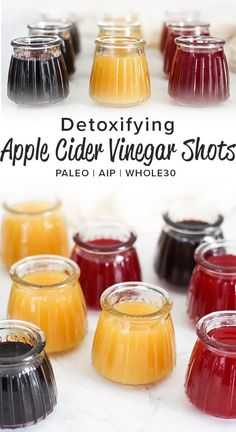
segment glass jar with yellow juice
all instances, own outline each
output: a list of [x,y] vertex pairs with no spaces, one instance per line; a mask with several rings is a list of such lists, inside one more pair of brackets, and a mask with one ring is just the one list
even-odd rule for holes
[[167,292],[159,287],[139,282],[128,282],[114,285],[106,290],[101,297],[101,305],[102,309],[94,339],[92,355],[93,364],[97,371],[106,378],[118,383],[133,385],[141,385],[153,383],[162,379],[170,373],[175,365],[175,342],[174,331],[171,316],[172,302]]
[[66,258],[54,255],[40,255],[26,258],[16,263],[11,267],[10,274],[13,283],[8,306],[8,318],[22,320],[30,322],[38,326],[45,332],[47,339],[46,348],[48,352],[58,352],[71,349],[79,345],[83,339],[87,331],[86,308],[82,291],[79,282],[80,270],[77,264],[71,260]]
[[149,71],[145,51],[145,41],[142,39],[123,37],[102,37],[95,40],[96,47],[90,81],[90,95],[93,100],[101,104],[117,106],[130,106],[138,104],[148,99],[151,93]]
[[54,254],[67,256],[69,251],[68,240],[67,225],[61,207],[60,201],[34,200],[24,201],[11,204],[3,203],[4,213],[2,227],[2,236],[1,243],[3,264],[8,268],[17,261],[28,256],[42,254]]

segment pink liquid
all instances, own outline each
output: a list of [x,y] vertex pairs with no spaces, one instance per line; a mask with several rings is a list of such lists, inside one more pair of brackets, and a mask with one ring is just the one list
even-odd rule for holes
[[141,271],[139,261],[135,247],[130,247],[125,250],[118,250],[124,243],[116,239],[106,238],[92,240],[86,241],[87,245],[91,245],[98,248],[96,252],[92,250],[88,251],[77,246],[76,245],[72,253],[72,259],[80,266],[81,272],[80,281],[88,307],[96,309],[100,309],[100,297],[104,290],[116,283],[134,281],[141,281]]
[[[224,274],[219,271],[210,274],[204,266],[197,265],[194,270],[192,276],[189,287],[188,298],[188,304],[187,308],[189,317],[196,322],[202,317],[207,314],[215,311],[226,310],[236,310],[236,272],[232,276],[232,273],[228,274],[226,270]],[[206,260],[220,267],[226,268],[236,267],[236,255],[226,255],[210,256]]]
[[227,351],[213,351],[199,339],[196,343],[189,363],[185,385],[186,393],[190,401],[199,409],[211,415],[226,418],[236,418],[236,340],[236,326],[223,326],[212,330],[208,334],[212,339],[220,343],[231,345],[235,349],[233,354],[229,355]]

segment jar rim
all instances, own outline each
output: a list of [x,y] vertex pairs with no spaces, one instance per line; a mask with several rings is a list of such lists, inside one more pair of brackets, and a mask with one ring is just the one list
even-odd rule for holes
[[[169,210],[162,215],[163,217],[164,222],[171,227],[174,231],[179,232],[184,234],[199,235],[211,233],[211,232],[220,227],[224,220],[224,216],[219,213],[213,222],[207,222],[203,221],[199,218],[189,216],[180,218],[176,221],[172,219]],[[189,227],[191,226],[186,226],[186,221],[190,221],[190,220],[196,222],[195,226]]]
[[115,30],[113,31],[129,28],[134,28],[136,29],[141,27],[141,23],[137,20],[133,22],[134,21],[127,21],[123,20],[119,21],[108,21],[104,20],[98,22],[98,27],[101,28],[106,28],[110,30]]
[[[36,216],[45,214],[56,210],[60,208],[62,205],[61,201],[59,199],[55,199],[55,201],[47,208],[42,210],[28,211],[23,211],[15,209],[13,205],[18,204],[29,202],[40,202],[45,200],[29,200],[21,201],[17,203],[10,205],[8,202],[4,201],[2,205],[4,210],[8,212],[9,213],[21,216]],[[44,203],[48,202],[46,199]]]
[[[225,351],[230,353],[236,355],[236,344],[227,344],[223,342],[218,341],[210,336],[209,337],[209,332],[213,329],[220,328],[224,326],[231,327],[233,326],[236,327],[236,311],[229,310],[214,312],[206,315],[199,320],[196,325],[196,330],[198,338],[204,343],[218,351]],[[209,330],[206,329],[210,324],[214,326]],[[227,320],[231,321],[231,325],[226,325]]]
[[210,23],[206,22],[198,21],[171,21],[173,22],[168,22],[167,25],[168,29],[172,31],[179,30],[186,31],[198,29],[206,28],[210,27]]
[[[206,256],[211,250],[215,251],[222,248],[229,246],[235,246],[236,251],[236,240],[224,240],[220,239],[222,240],[217,240],[209,242],[206,242],[198,246],[194,253],[194,257],[197,264],[213,272],[218,273],[222,275],[234,275],[236,272],[236,266],[228,266],[223,264],[219,264],[209,261]],[[229,255],[226,253],[222,254],[217,254],[211,256]],[[236,254],[235,257],[236,259]]]
[[6,357],[0,358],[0,366],[15,366],[19,364],[32,362],[31,361],[34,359],[44,350],[46,343],[46,339],[45,334],[40,328],[33,324],[29,322],[20,320],[9,320],[0,320],[0,336],[1,334],[1,330],[9,329],[9,331],[15,329],[23,331],[27,331],[27,333],[33,336],[36,341],[34,346],[25,353],[19,355],[15,357]]
[[123,36],[105,36],[103,37],[99,37],[95,39],[95,44],[99,46],[110,48],[116,48],[121,49],[134,48],[141,47],[146,45],[146,42],[141,38],[135,38]]
[[182,37],[177,37],[175,40],[176,45],[182,47],[200,50],[221,48],[224,46],[225,42],[223,39],[209,36],[199,36],[195,37],[189,36],[180,36]]
[[71,28],[72,23],[69,21],[60,21],[62,20],[56,21],[57,20],[53,21],[40,21],[35,23],[29,24],[28,25],[28,29],[32,30],[36,30],[52,32],[58,32],[68,30]]
[[[44,289],[65,288],[71,281],[78,280],[80,276],[80,268],[77,263],[70,259],[59,255],[35,255],[21,259],[13,264],[10,269],[10,276],[13,282],[25,288],[36,289]],[[62,263],[66,265],[70,268],[71,273],[62,281],[54,283],[42,284],[36,284],[23,279],[23,277],[19,275],[19,271],[26,266],[30,264],[34,265],[41,264],[39,271],[43,271],[42,264],[45,263],[58,264]],[[33,273],[35,271],[32,267],[30,272],[29,270],[26,274]]]
[[[166,290],[156,285],[142,282],[134,282],[128,282],[118,283],[113,285],[105,290],[102,294],[100,299],[100,303],[102,310],[111,313],[119,318],[136,320],[141,321],[150,320],[154,320],[162,317],[170,313],[173,305],[173,301]],[[129,291],[132,292],[136,288],[141,290],[144,292],[151,292],[156,294],[161,298],[163,302],[162,306],[155,311],[155,312],[143,314],[129,314],[118,310],[112,305],[111,300],[112,295],[116,293],[116,292],[120,293]]]
[[[81,230],[74,235],[73,239],[76,245],[87,252],[101,254],[108,254],[120,252],[124,251],[131,248],[137,239],[137,235],[133,229],[127,225],[122,223],[116,222],[97,222],[92,224],[88,224],[81,228]],[[85,232],[95,229],[101,230],[109,227],[113,231],[117,230],[121,233],[126,233],[128,237],[127,240],[122,241],[122,239],[119,244],[113,245],[101,245],[89,243],[89,241],[83,240],[83,236]],[[107,236],[104,238],[110,239],[113,237]]]
[[57,47],[61,45],[62,43],[62,39],[57,36],[50,36],[52,37],[46,36],[30,36],[26,37],[22,37],[14,39],[11,41],[11,45],[16,48],[26,48],[32,50],[41,49],[49,47]]

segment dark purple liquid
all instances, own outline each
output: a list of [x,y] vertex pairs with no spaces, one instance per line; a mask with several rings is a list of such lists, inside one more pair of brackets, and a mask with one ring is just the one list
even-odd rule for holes
[[72,23],[71,30],[71,34],[72,42],[75,54],[77,54],[79,53],[81,49],[80,42],[80,36],[76,23]]
[[[11,371],[11,367],[5,367],[6,371],[1,370],[3,367],[0,368],[0,428],[12,428],[21,427],[26,425],[35,423],[40,419],[45,418],[53,409],[56,404],[56,391],[53,373],[47,355],[45,355],[42,361],[37,362],[32,365],[28,364],[25,366],[19,365],[18,370],[14,367]],[[0,359],[10,357],[13,359],[18,356],[21,356],[28,352],[32,347],[28,344],[21,342],[4,342],[0,344]]]
[[68,74],[70,75],[74,73],[75,71],[75,53],[73,45],[72,38],[68,38],[70,39],[65,39],[63,40],[62,51],[64,58]]

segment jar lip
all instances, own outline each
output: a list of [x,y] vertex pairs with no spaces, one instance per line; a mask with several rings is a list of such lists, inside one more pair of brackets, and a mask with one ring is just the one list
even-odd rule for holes
[[32,50],[40,49],[48,47],[57,47],[61,45],[62,41],[58,36],[50,36],[52,37],[46,36],[30,36],[28,37],[22,37],[14,39],[11,41],[11,45],[16,48],[26,48]]
[[[160,318],[164,315],[169,314],[173,306],[173,302],[167,291],[162,288],[157,286],[153,284],[132,281],[128,282],[118,283],[113,285],[105,290],[102,294],[100,299],[100,303],[102,310],[106,311],[115,315],[119,318],[136,320],[141,321],[153,319],[154,320]],[[120,293],[134,290],[136,288],[140,289],[144,292],[148,292],[152,291],[162,297],[163,303],[161,307],[154,312],[145,314],[129,314],[118,310],[112,305],[110,300],[112,295],[116,293],[116,292]]]
[[0,336],[1,334],[1,330],[9,329],[9,331],[14,329],[23,331],[27,331],[27,333],[32,335],[36,341],[35,345],[27,352],[23,354],[19,355],[15,357],[6,357],[0,358],[0,366],[15,366],[18,364],[27,363],[31,361],[41,354],[45,347],[46,343],[46,338],[44,332],[40,328],[33,324],[29,322],[20,320],[9,320],[0,320]]
[[[163,218],[164,222],[177,232],[184,233],[182,234],[187,234],[198,235],[211,233],[215,229],[220,227],[224,220],[224,219],[223,215],[219,214],[218,213],[214,221],[215,222],[208,222],[203,221],[199,218],[189,216],[184,218],[184,217],[180,218],[179,217],[177,221],[175,221],[171,218],[170,211],[169,213],[168,211],[163,214]],[[186,222],[191,220],[197,223],[192,226],[192,227],[189,225],[187,226]]]
[[[72,260],[68,258],[62,256],[56,255],[35,255],[33,256],[27,257],[20,260],[13,264],[10,269],[10,276],[13,282],[20,285],[26,288],[35,289],[43,289],[64,288],[72,281],[76,279],[78,280],[80,276],[80,267]],[[23,279],[19,274],[19,272],[23,267],[31,262],[33,265],[47,263],[64,263],[70,268],[71,272],[66,279],[60,282],[45,284],[41,284],[43,285],[33,283]],[[25,274],[33,273],[35,271],[30,271]],[[42,266],[41,268],[37,271],[42,271]]]
[[104,20],[98,22],[98,27],[101,28],[107,28],[107,29],[116,31],[121,30],[128,28],[132,28],[136,29],[141,27],[141,23],[137,20],[133,22],[134,21],[127,21],[123,20],[119,21],[108,21]]
[[[194,257],[197,264],[213,272],[219,273],[222,275],[228,275],[232,274],[232,275],[236,273],[236,266],[228,266],[223,264],[219,264],[209,261],[206,257],[207,253],[208,253],[212,250],[221,249],[228,246],[235,246],[236,250],[236,240],[216,240],[214,241],[206,242],[198,246],[194,253]],[[223,254],[213,254],[212,256],[228,255],[228,252]],[[236,259],[236,254],[235,257]]]
[[173,31],[178,30],[186,31],[198,29],[206,28],[210,27],[210,23],[206,22],[198,21],[173,21],[167,23],[168,28]]
[[[101,223],[97,222],[98,223],[89,224],[82,227],[80,231],[76,233],[73,237],[75,244],[87,252],[101,254],[108,254],[120,252],[124,251],[132,247],[137,240],[137,236],[135,232],[132,228],[125,224],[117,222],[112,222],[104,223],[106,222]],[[127,233],[128,237],[127,240],[120,240],[119,244],[113,245],[102,245],[89,243],[89,240],[83,240],[83,234],[87,231],[94,229],[102,230],[102,229],[109,228],[113,231],[117,230],[118,231]],[[106,236],[105,239],[112,239],[112,236]],[[102,239],[101,235],[99,238]]]
[[[226,351],[232,353],[236,355],[236,344],[227,344],[223,342],[218,341],[209,336],[209,331],[207,331],[207,327],[211,324],[215,325],[210,330],[218,328],[225,326],[229,327],[234,326],[236,327],[236,311],[229,310],[214,312],[206,315],[199,320],[196,325],[196,330],[198,338],[204,342],[204,343],[218,351]],[[228,320],[232,321],[231,325],[226,325],[227,321]]]
[[[32,202],[41,202],[41,200],[32,200],[21,201],[12,205],[5,201],[4,201],[2,205],[4,210],[8,212],[9,213],[21,216],[35,216],[47,214],[60,208],[62,204],[60,200],[56,199],[55,200],[48,208],[41,210],[29,211],[25,211],[19,210],[14,208],[14,205],[23,203]],[[50,204],[46,199],[45,202]]]
[[102,37],[99,37],[95,39],[95,44],[99,46],[110,48],[117,48],[122,49],[141,47],[146,45],[146,42],[141,38],[137,38],[117,36],[106,36]]
[[35,23],[29,24],[28,25],[28,29],[33,30],[43,30],[51,32],[55,32],[55,33],[59,31],[69,30],[71,27],[72,23],[69,21],[64,21],[60,20],[58,21],[54,20],[56,21],[40,21]]
[[223,39],[209,36],[200,36],[196,37],[188,36],[180,36],[182,37],[177,37],[175,40],[176,45],[182,47],[200,50],[220,48],[224,46],[225,42]]

